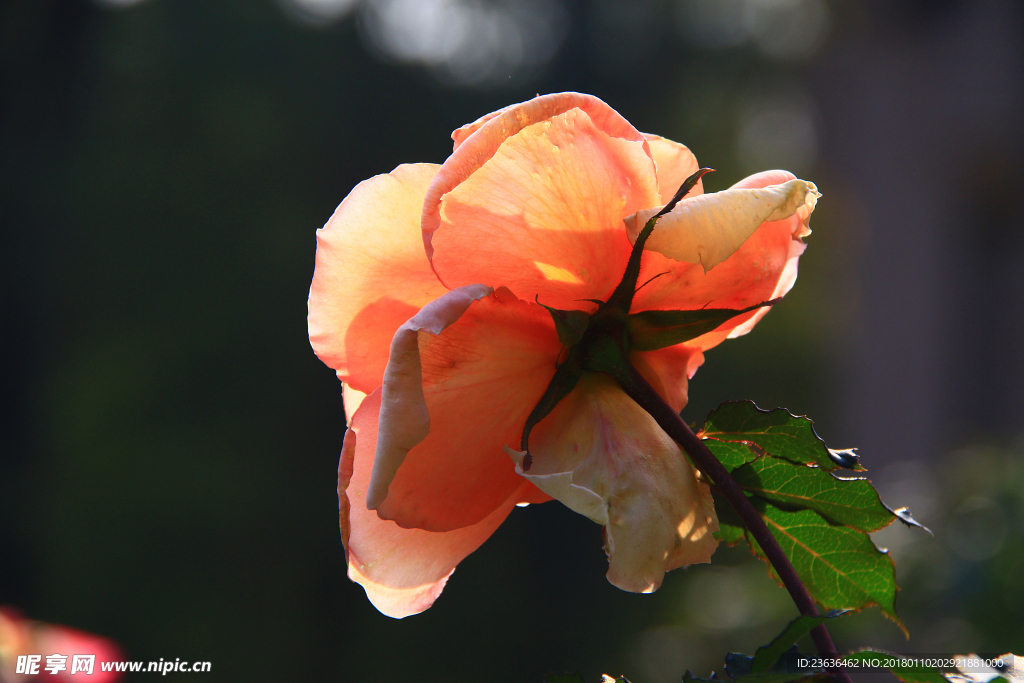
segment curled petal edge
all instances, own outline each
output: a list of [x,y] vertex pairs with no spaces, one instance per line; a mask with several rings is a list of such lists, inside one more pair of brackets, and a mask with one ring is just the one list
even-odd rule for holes
[[389,360],[383,379],[381,408],[375,457],[366,500],[367,509],[376,509],[386,498],[390,484],[409,451],[426,438],[431,428],[422,382],[422,369],[417,334],[421,330],[437,335],[460,318],[472,303],[492,294],[493,288],[480,284],[473,284],[454,289],[428,304],[398,329],[392,342]]
[[527,479],[549,496],[560,501],[575,512],[582,515],[603,526],[608,525],[609,521],[607,507],[603,498],[596,493],[586,488],[572,483],[573,471],[542,475],[531,475],[522,469],[523,460],[527,453],[526,451],[518,451],[506,445],[502,448],[513,460],[517,474]]
[[[645,245],[645,250],[653,250],[673,260],[701,265],[706,272],[727,259],[764,223],[782,220],[797,214],[800,220],[793,238],[798,239],[810,234],[809,219],[820,194],[814,184],[799,178],[784,183],[761,188],[734,188],[716,193],[705,194],[680,201],[672,211],[662,217]],[[659,212],[660,206],[634,213],[625,219],[627,234],[633,244],[648,220]]]

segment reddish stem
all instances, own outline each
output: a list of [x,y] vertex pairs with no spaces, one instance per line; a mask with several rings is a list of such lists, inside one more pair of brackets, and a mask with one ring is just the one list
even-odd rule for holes
[[[819,616],[818,609],[788,558],[744,492],[717,458],[681,418],[661,397],[628,361],[615,368],[602,368],[616,379],[627,394],[650,414],[664,431],[686,451],[696,466],[712,480],[722,494],[734,508],[774,568],[802,615]],[[821,624],[810,632],[820,654],[830,659],[838,659],[837,650],[825,625]],[[853,683],[844,667],[828,670],[834,676],[844,683]]]

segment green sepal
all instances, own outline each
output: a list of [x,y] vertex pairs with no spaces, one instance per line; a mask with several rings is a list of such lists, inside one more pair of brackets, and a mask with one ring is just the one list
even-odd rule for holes
[[650,310],[630,315],[627,324],[630,348],[639,351],[651,351],[686,342],[714,330],[727,321],[739,315],[767,306],[773,306],[780,299],[775,299],[741,309],[658,310]]
[[685,180],[670,201],[654,216],[649,219],[635,241],[623,276],[616,288],[602,308],[617,309],[623,312],[628,312],[632,304],[633,298],[637,290],[637,281],[640,273],[642,252],[645,244],[660,217],[670,212],[693,188],[703,175],[714,170],[709,168],[700,168]]
[[[899,679],[905,683],[949,683],[948,679],[943,676],[936,668],[924,666],[896,666],[887,668]],[[912,658],[879,650],[864,650],[846,655],[844,659],[852,661],[868,661],[880,658],[882,661],[897,662]]]
[[737,483],[750,495],[767,500],[780,509],[792,511],[806,509],[815,511],[830,523],[847,526],[866,532],[873,532],[890,525],[897,516],[883,504],[871,482],[864,478],[840,479],[822,468],[797,465],[783,459],[767,455],[735,469],[732,474]]
[[[557,367],[553,376],[540,400],[530,414],[525,424],[519,448],[523,451],[528,451],[528,439],[533,427],[551,412],[558,403],[574,389],[583,373],[583,365],[578,348],[574,347],[569,352],[565,360]],[[527,456],[524,460],[523,469],[528,470],[532,459]]]
[[857,462],[850,467],[850,457],[846,451],[840,451],[843,457],[835,457],[815,431],[812,421],[808,418],[795,416],[785,409],[763,410],[750,401],[735,401],[725,403],[710,413],[698,436],[703,438],[731,442],[752,443],[771,455],[802,464],[813,464],[827,470],[842,468],[858,471],[865,471]]
[[814,617],[803,615],[791,621],[781,633],[767,645],[758,648],[752,660],[750,672],[754,674],[761,674],[771,672],[777,665],[782,664],[780,669],[787,670],[785,665],[789,663],[784,661],[780,662],[780,658],[795,645],[801,639],[817,626],[830,619],[846,614],[848,611],[836,610],[823,615]]
[[538,299],[537,303],[547,310],[553,319],[559,340],[565,347],[572,347],[579,343],[588,328],[591,316],[587,312],[576,310],[560,310],[541,304]]

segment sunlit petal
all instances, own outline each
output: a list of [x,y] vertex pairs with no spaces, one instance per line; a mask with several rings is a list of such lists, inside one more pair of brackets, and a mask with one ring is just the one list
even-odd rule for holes
[[[527,417],[552,378],[560,347],[550,315],[540,306],[518,300],[508,290],[500,289],[468,306],[461,315],[446,326],[420,327],[415,318],[396,335],[383,390],[383,405],[371,496],[367,501],[382,519],[392,519],[402,526],[441,532],[478,523],[523,483],[501,449],[505,444],[518,442]],[[458,289],[440,300],[447,301]],[[421,316],[436,304],[425,307]]]
[[339,379],[366,394],[381,385],[387,360],[390,342],[396,330],[422,306],[445,293],[447,289],[438,281],[424,255],[420,227],[420,214],[426,189],[439,167],[431,164],[401,165],[389,174],[376,176],[357,185],[340,205],[326,225],[317,232],[316,267],[309,294],[308,313],[309,338],[314,350],[323,362],[337,371]]
[[456,131],[457,148],[438,172],[426,196],[422,224],[427,253],[440,280],[450,288],[474,282],[508,286],[520,299],[532,300],[539,294],[542,303],[564,309],[583,308],[578,299],[607,297],[623,272],[630,248],[621,224],[624,216],[659,203],[656,173],[646,140],[617,113],[597,98],[571,93],[542,97],[507,109],[477,125],[468,136]]
[[[701,265],[679,262],[652,251],[645,251],[640,281],[659,276],[636,294],[634,311],[657,309],[743,308],[776,298],[788,291],[795,281],[798,258],[806,246],[801,239],[810,233],[808,225],[811,210],[804,204],[788,218],[762,223],[728,259],[706,273]],[[706,351],[730,336],[736,329],[747,331],[771,309],[765,308],[738,316],[714,331],[691,341],[686,344]],[[784,171],[768,171],[751,176],[736,184],[732,189],[757,188],[782,185],[795,179],[793,175]]]
[[519,501],[542,502],[542,495],[528,482],[522,481],[514,491],[476,524],[443,533],[401,528],[392,521],[382,520],[362,504],[368,489],[377,435],[381,393],[379,389],[366,398],[353,418],[351,429],[347,432],[340,462],[338,487],[341,536],[346,550],[349,578],[362,585],[369,599],[379,611],[391,617],[400,618],[423,611],[435,601],[457,564],[477,548],[492,534]]
[[[696,158],[686,146],[663,137],[645,133],[654,161],[656,162],[659,186],[660,204],[663,205],[668,203],[686,179],[696,172],[699,168]],[[687,197],[694,197],[703,194],[703,180],[698,180],[697,184],[688,192]]]

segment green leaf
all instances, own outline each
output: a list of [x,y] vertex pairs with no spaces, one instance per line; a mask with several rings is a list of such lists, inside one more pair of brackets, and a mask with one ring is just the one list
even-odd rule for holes
[[772,300],[741,309],[656,310],[644,311],[629,316],[627,324],[630,345],[630,349],[640,351],[651,351],[682,343],[712,331],[732,318],[759,308],[772,305],[778,300]]
[[714,505],[719,524],[719,531],[714,533],[714,537],[720,542],[730,546],[746,539],[746,529],[732,505],[721,495],[713,492]]
[[902,507],[891,510],[894,515],[905,525],[912,528],[920,528],[934,537],[934,533],[927,527],[915,520],[907,507]]
[[[898,666],[887,667],[895,676],[905,683],[950,683],[936,668],[916,665]],[[876,659],[886,662],[912,661],[913,658],[878,650],[865,650],[845,655],[844,659],[852,661],[867,662]]]
[[[851,528],[831,525],[813,510],[785,511],[754,497],[751,501],[759,512],[806,587],[812,598],[826,609],[851,609],[856,610],[875,605],[879,606],[884,614],[905,630],[895,611],[896,584],[894,564],[889,556],[876,548],[867,534]],[[748,532],[746,538],[755,554],[766,560],[762,550]],[[778,580],[777,574],[770,568],[771,574]]]
[[866,532],[876,531],[890,524],[897,516],[881,502],[877,492],[867,479],[839,479],[823,469],[796,465],[786,460],[770,456],[766,456],[735,469],[732,474],[736,482],[750,494],[769,501],[778,508],[791,511],[803,509],[813,510],[833,524],[845,525]]
[[804,464],[814,464],[826,470],[836,469],[850,462],[848,457],[834,457],[821,438],[815,433],[812,421],[806,417],[798,417],[781,408],[769,411],[760,409],[751,401],[726,402],[709,415],[699,435],[703,438],[729,442],[750,443],[777,457]]
[[[751,674],[758,674],[768,673],[779,662],[780,657],[817,626],[828,620],[846,613],[845,611],[834,611],[827,614],[815,617],[804,615],[790,621],[786,628],[769,644],[761,647],[757,650],[751,664]],[[802,672],[805,676],[808,672]]]
[[562,310],[553,308],[540,303],[538,296],[537,303],[547,310],[553,319],[560,343],[567,347],[572,347],[581,341],[589,325],[591,314],[577,310]]
[[746,442],[738,442],[722,441],[711,439],[705,439],[704,443],[725,467],[729,472],[760,457],[764,453],[756,445]]

